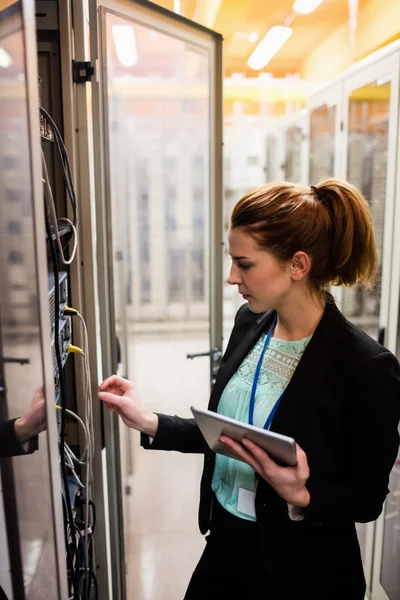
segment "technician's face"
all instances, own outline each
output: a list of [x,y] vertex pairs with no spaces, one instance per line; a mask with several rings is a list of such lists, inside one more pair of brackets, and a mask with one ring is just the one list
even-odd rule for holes
[[239,293],[248,301],[249,308],[252,312],[259,313],[274,309],[277,310],[290,292],[292,285],[290,270],[290,263],[281,263],[268,251],[259,249],[251,236],[239,229],[229,229],[229,253],[232,259],[232,265],[227,282],[232,285],[237,285]]

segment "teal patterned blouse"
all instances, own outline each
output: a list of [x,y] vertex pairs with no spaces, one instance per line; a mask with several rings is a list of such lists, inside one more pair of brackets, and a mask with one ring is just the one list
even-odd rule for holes
[[[255,399],[254,425],[263,428],[269,414],[282,393],[286,388],[312,336],[297,341],[284,341],[272,337],[266,350],[259,376]],[[238,460],[217,454],[215,467],[212,481],[212,488],[218,500],[227,511],[243,519],[254,521],[253,517],[238,511],[237,507],[239,486],[251,490],[255,490],[255,472],[250,466]],[[225,388],[221,397],[218,408],[218,413],[248,424],[248,414],[251,391],[256,368],[265,340],[265,334],[263,334],[244,360]]]

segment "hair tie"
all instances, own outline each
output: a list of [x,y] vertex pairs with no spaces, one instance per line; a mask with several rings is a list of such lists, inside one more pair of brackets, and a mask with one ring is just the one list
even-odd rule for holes
[[316,196],[318,201],[326,208],[332,220],[334,216],[332,207],[329,196],[326,192],[326,191],[318,188],[314,186],[310,186],[312,191],[314,192]]
[[318,199],[319,200],[321,200],[321,190],[320,190],[316,187],[312,185],[313,186],[310,186],[312,191],[314,192]]

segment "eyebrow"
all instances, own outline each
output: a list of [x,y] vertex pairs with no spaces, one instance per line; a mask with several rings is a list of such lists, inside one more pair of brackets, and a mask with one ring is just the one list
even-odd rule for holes
[[252,260],[248,257],[242,256],[234,256],[230,255],[232,259],[237,260]]

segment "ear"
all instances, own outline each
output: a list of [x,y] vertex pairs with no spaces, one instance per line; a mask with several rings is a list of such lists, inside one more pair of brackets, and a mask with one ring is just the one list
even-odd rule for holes
[[290,265],[291,275],[292,281],[300,281],[304,279],[308,274],[311,268],[311,260],[308,254],[302,251],[297,251],[293,256]]

